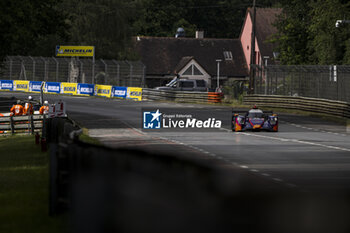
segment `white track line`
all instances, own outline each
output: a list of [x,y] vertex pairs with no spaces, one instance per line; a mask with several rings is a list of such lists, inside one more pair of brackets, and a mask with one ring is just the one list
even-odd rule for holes
[[339,147],[335,146],[331,146],[318,143],[311,142],[295,139],[289,139],[277,137],[268,136],[264,135],[248,133],[244,132],[240,132],[236,134],[240,134],[250,136],[263,138],[268,139],[276,140],[284,142],[292,142],[297,143],[310,145],[314,146],[325,147],[323,148],[338,150],[343,151],[350,152],[350,149],[348,148]]

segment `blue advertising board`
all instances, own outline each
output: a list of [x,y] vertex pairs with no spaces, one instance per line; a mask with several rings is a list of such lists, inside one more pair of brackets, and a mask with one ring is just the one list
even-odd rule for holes
[[46,93],[60,93],[60,89],[61,83],[59,82],[46,82],[45,85],[45,89],[44,89]]
[[29,86],[29,92],[40,92],[41,90],[42,81],[30,81]]
[[78,83],[77,87],[77,91],[76,94],[79,95],[87,95],[92,96],[94,93],[94,84],[90,84]]
[[12,91],[13,89],[13,80],[0,80],[0,90],[7,90]]
[[127,87],[123,87],[113,86],[112,89],[111,97],[124,98],[126,98],[127,94]]

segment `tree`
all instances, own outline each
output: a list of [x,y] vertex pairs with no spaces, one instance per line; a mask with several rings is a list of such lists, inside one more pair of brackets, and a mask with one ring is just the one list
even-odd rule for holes
[[344,30],[341,28],[336,28],[335,25],[336,20],[341,19],[348,14],[347,8],[349,8],[350,4],[343,4],[338,0],[320,0],[310,3],[311,9],[310,13],[311,17],[311,22],[308,29],[309,33],[309,41],[310,59],[312,63],[324,65],[327,64],[342,64],[346,50],[347,50],[346,42],[350,37],[349,30]]
[[278,44],[279,56],[279,60],[284,64],[307,64],[309,61],[309,54],[308,47],[309,37],[308,30],[310,23],[310,6],[307,1],[303,0],[292,0],[286,1],[282,1],[283,12],[278,18],[275,24],[278,30],[278,32],[271,41]]
[[70,44],[75,45],[93,45],[96,49],[96,57],[121,59],[126,57],[128,47],[131,41],[130,40],[132,30],[129,24],[130,19],[134,14],[135,9],[136,9],[134,1],[111,0],[91,0],[87,1],[75,0],[66,0],[65,7],[71,12],[69,16],[69,24],[72,26],[69,32],[70,36]]
[[[57,7],[59,2],[58,0],[20,0],[16,1],[8,0],[2,0],[0,3],[0,59],[3,60],[6,55],[33,55],[32,52],[37,51],[42,55],[47,55],[48,50],[43,48],[41,42],[45,41],[45,38],[54,37],[62,39],[66,38],[67,34],[66,33],[67,27],[65,20],[64,11],[63,11]],[[54,46],[51,50],[54,51]]]

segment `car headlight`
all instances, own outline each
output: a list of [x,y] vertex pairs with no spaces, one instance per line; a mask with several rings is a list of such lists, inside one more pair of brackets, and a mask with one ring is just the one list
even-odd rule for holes
[[269,121],[271,125],[275,125],[276,124],[278,120],[277,117],[272,117],[272,119],[271,117]]

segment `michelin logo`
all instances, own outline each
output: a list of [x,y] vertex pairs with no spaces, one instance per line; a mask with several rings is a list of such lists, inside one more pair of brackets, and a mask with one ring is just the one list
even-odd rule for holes
[[153,112],[143,112],[143,128],[146,129],[160,129],[161,127],[161,117],[162,113],[159,112],[159,108],[157,111]]

